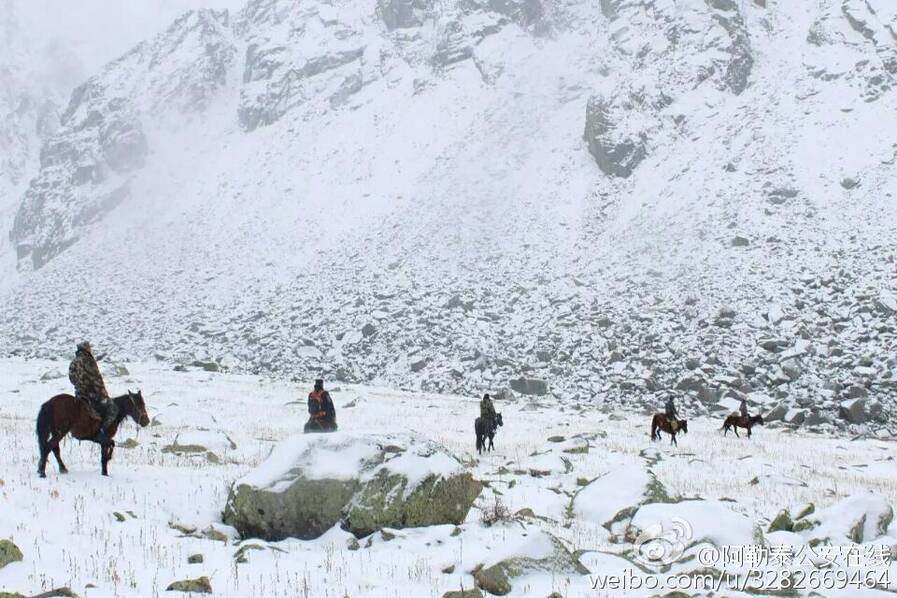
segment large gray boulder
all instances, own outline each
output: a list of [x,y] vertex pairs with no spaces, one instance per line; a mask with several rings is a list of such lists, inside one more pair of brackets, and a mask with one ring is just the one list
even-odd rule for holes
[[854,424],[862,424],[867,422],[880,416],[882,411],[882,405],[877,401],[868,399],[867,397],[858,397],[842,401],[839,405],[839,414],[842,419]]
[[380,15],[389,30],[414,27],[421,25],[426,15],[426,11],[431,8],[432,0],[378,0],[378,7]]
[[596,95],[587,102],[584,137],[589,149],[600,169],[607,175],[628,179],[634,169],[647,157],[648,133],[642,125],[644,119],[631,116],[637,110],[631,102],[615,102],[608,98]]
[[224,513],[225,522],[235,527],[242,535],[274,540],[290,537],[305,539],[316,538],[337,524],[360,537],[386,527],[399,528],[462,523],[482,488],[457,459],[437,444],[417,436],[392,434],[370,435],[335,433],[294,437],[278,445],[264,463],[233,485]]
[[537,379],[532,379],[521,377],[521,378],[509,380],[509,384],[512,390],[521,394],[528,395],[536,395],[540,396],[548,393],[548,386],[545,381]]

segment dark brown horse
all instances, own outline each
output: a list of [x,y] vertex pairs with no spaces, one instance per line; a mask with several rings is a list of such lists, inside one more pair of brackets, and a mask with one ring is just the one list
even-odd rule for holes
[[[49,454],[53,452],[61,474],[69,473],[61,458],[59,443],[69,433],[78,440],[92,440],[100,429],[101,419],[85,402],[67,394],[60,394],[52,398],[41,406],[37,420],[37,434],[40,451],[38,473],[41,478],[46,477],[45,471]],[[127,394],[113,399],[118,409],[118,414],[107,435],[110,439],[114,437],[121,423],[126,417],[130,417],[141,427],[148,426],[149,420],[141,390],[134,394],[128,390]],[[108,445],[101,445],[100,449],[102,475],[108,476],[107,465],[111,459],[115,442]]]
[[496,413],[495,417],[491,421],[485,420],[481,417],[475,418],[476,449],[479,455],[484,451],[489,451],[494,450],[494,437],[499,426],[503,426],[503,419],[501,413]]
[[737,427],[747,428],[747,437],[751,438],[751,430],[754,425],[763,425],[764,423],[762,415],[748,416],[744,416],[734,413],[727,416],[721,429],[724,431],[724,437],[731,427],[738,438]]
[[666,415],[661,413],[658,413],[653,416],[651,430],[651,441],[661,440],[660,431],[666,432],[671,435],[671,444],[678,445],[676,438],[676,434],[680,432],[687,434],[688,432],[687,420],[677,420],[678,426],[674,432]]

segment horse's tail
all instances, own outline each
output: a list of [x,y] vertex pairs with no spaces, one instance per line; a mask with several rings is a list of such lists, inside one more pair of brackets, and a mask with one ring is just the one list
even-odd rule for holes
[[41,454],[45,454],[49,449],[49,439],[51,435],[53,412],[50,402],[46,402],[41,407],[38,414],[36,425],[36,433]]
[[732,419],[731,415],[725,418],[723,423],[719,431],[726,431],[735,423],[731,421]]
[[653,442],[656,439],[657,427],[656,417],[652,419],[650,434],[650,438]]

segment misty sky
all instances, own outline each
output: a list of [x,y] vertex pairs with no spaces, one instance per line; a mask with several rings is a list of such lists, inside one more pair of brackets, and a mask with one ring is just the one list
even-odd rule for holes
[[239,9],[246,0],[0,0],[0,10],[14,15],[16,32],[33,51],[44,52],[51,48],[50,60],[59,62],[56,76],[67,79],[83,79],[95,73],[102,65],[124,53],[141,40],[149,38],[163,29],[178,16],[188,10],[201,7]]

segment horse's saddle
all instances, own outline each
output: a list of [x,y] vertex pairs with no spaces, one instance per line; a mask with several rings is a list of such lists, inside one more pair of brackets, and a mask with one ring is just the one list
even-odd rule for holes
[[679,420],[674,417],[669,416],[665,416],[670,426],[672,433],[675,433],[679,428],[680,427]]

